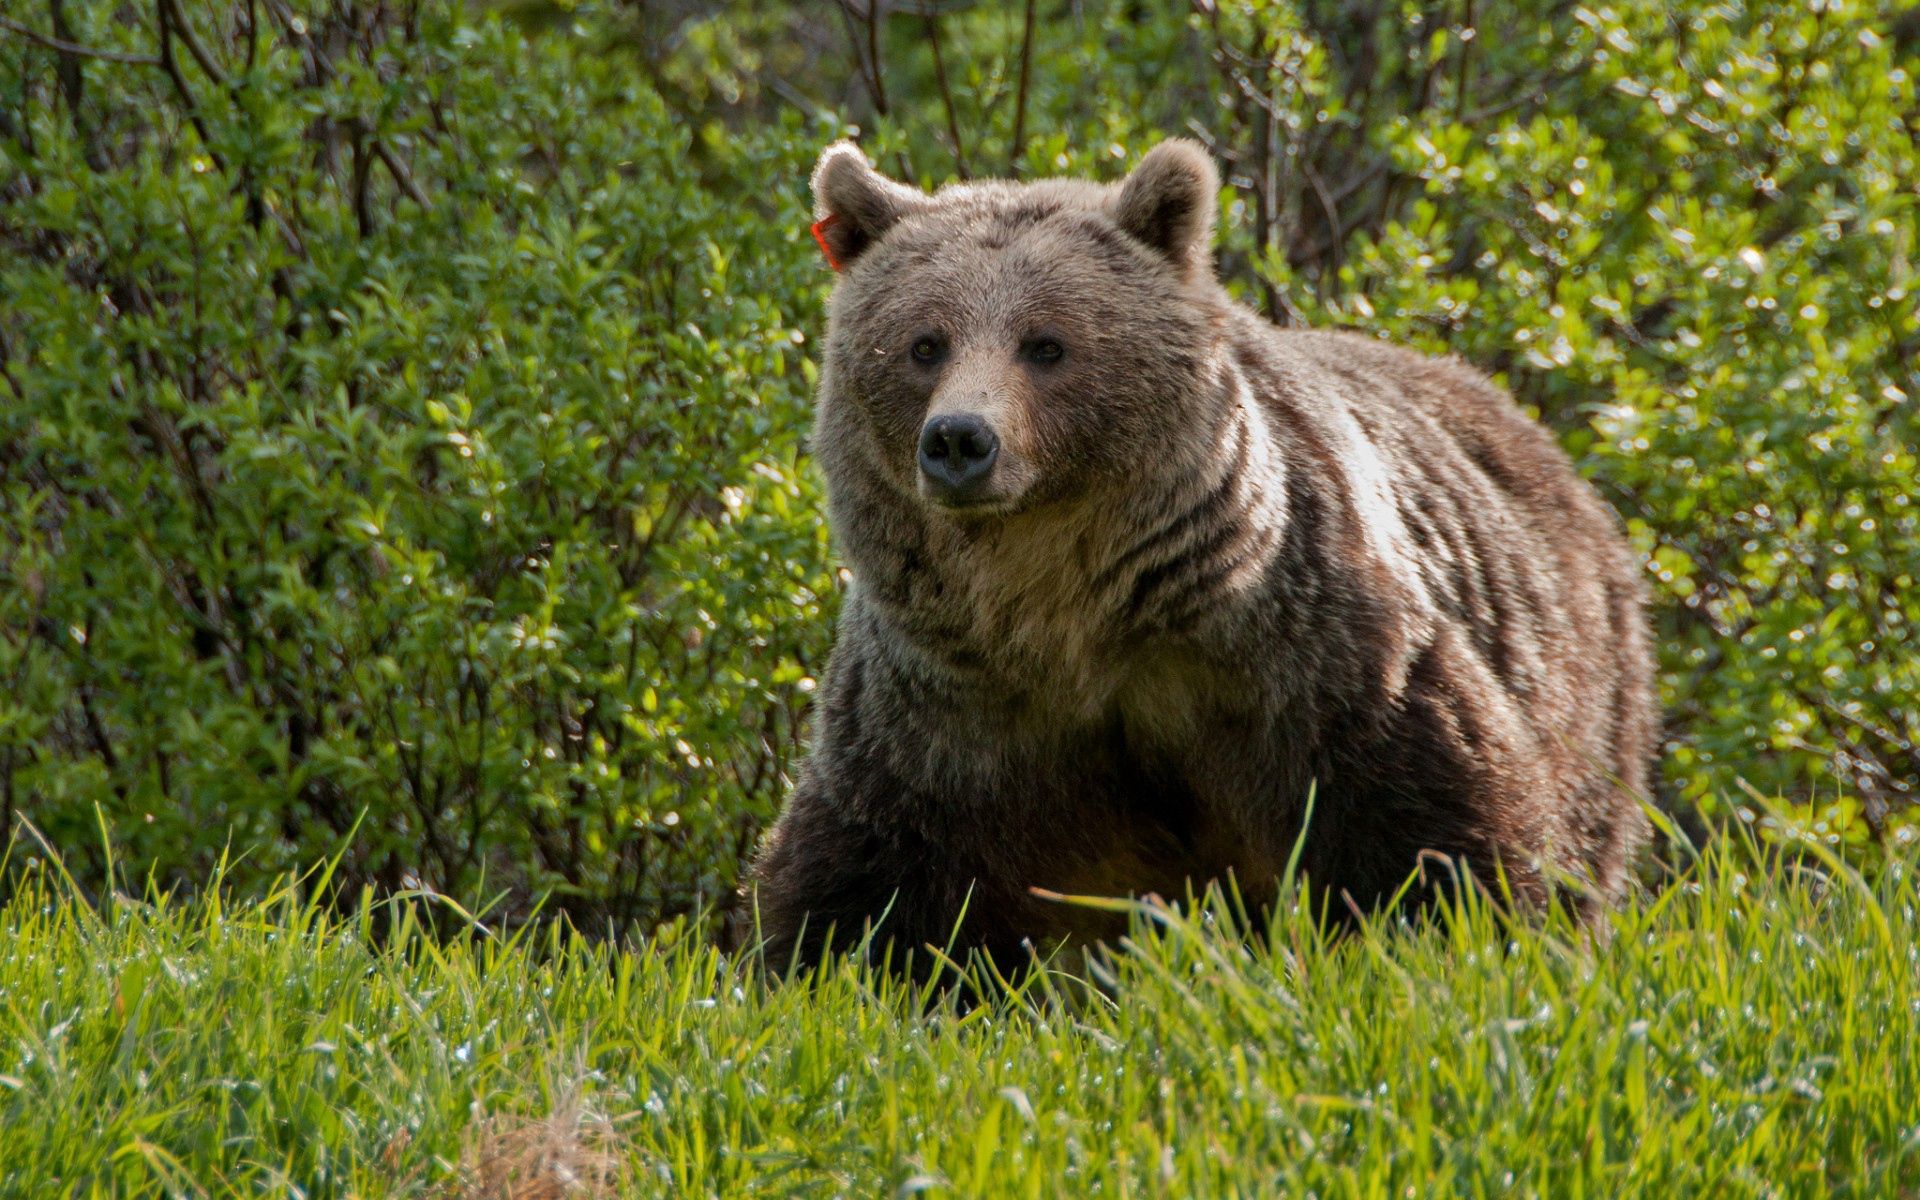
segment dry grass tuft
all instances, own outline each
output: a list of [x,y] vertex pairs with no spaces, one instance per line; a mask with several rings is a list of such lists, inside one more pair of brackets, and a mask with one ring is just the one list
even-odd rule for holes
[[611,1120],[588,1104],[578,1086],[555,1092],[558,1099],[552,1112],[543,1118],[488,1116],[477,1121],[470,1132],[455,1176],[442,1194],[444,1200],[596,1200],[615,1197],[624,1174],[626,1142]]

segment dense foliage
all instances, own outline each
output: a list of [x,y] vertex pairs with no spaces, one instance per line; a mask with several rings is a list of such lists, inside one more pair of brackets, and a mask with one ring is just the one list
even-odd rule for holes
[[0,679],[0,784],[10,816],[23,811],[97,878],[104,850],[95,807],[124,861],[157,864],[169,879],[199,880],[227,845],[251,873],[314,860],[352,833],[345,878],[480,892],[482,881],[620,920],[672,914],[719,895],[791,769],[797,707],[823,646],[829,575],[814,489],[797,458],[811,375],[803,354],[821,270],[800,245],[812,137],[774,133],[748,143],[696,139],[623,64],[435,5],[406,23],[329,5],[299,17],[272,3],[122,23],[106,4],[66,7],[66,37],[161,63],[100,62],[15,39],[0,44],[7,154],[0,268],[6,399],[0,406]]
[[205,895],[190,904],[83,906],[50,876],[34,879],[1,914],[0,1196],[630,1197],[1566,1196],[1898,1197],[1920,1190],[1920,1065],[1910,1033],[1920,994],[1913,956],[1920,923],[1911,859],[1876,876],[1779,870],[1730,843],[1658,899],[1632,901],[1601,946],[1561,924],[1506,926],[1481,904],[1424,937],[1380,927],[1329,945],[1294,911],[1263,950],[1206,923],[1157,912],[1099,990],[1070,975],[1030,976],[1016,993],[960,1014],[842,959],[811,985],[771,989],[693,937],[620,947],[554,926],[520,939],[441,943],[404,909],[382,948],[370,934],[381,913],[314,908],[290,890],[260,904]]
[[805,237],[804,175],[816,148],[855,121],[882,164],[929,185],[966,173],[1117,175],[1159,135],[1202,135],[1227,167],[1222,274],[1280,322],[1360,326],[1484,365],[1551,423],[1630,523],[1657,595],[1673,797],[1710,814],[1746,785],[1811,804],[1830,836],[1863,839],[1895,825],[1920,781],[1920,672],[1904,648],[1920,615],[1919,436],[1920,17],[1859,3],[1219,0],[1192,9],[1105,1],[880,5],[513,2],[504,6],[64,1],[22,7],[0,30],[0,805],[29,816],[97,880],[107,851],[191,881],[231,843],[243,883],[350,840],[343,879],[529,900],[547,888],[580,915],[649,920],[719,898],[793,768],[797,720],[825,645],[835,585],[801,438],[824,273]]

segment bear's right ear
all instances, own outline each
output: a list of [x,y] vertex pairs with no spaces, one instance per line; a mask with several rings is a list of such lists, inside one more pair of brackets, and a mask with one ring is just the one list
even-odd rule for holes
[[856,144],[845,139],[828,147],[822,154],[811,178],[817,219],[815,233],[836,271],[851,263],[897,221],[927,204],[929,198],[919,191],[896,183],[877,172]]

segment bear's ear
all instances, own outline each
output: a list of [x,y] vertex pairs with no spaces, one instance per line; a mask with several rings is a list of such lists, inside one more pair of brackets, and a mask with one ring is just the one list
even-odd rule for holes
[[828,147],[822,154],[811,177],[817,219],[816,235],[836,270],[850,263],[900,219],[930,202],[923,193],[897,183],[879,174],[856,144],[845,139]]
[[1120,185],[1112,211],[1117,224],[1125,232],[1189,270],[1203,268],[1207,264],[1219,183],[1216,167],[1201,146],[1192,140],[1175,138],[1157,144]]

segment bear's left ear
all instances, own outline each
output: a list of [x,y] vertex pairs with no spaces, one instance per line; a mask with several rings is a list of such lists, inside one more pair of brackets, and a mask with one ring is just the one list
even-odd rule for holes
[[1122,182],[1112,211],[1119,228],[1189,271],[1207,267],[1219,182],[1215,164],[1197,142],[1176,137],[1157,144]]
[[844,140],[829,146],[822,154],[811,178],[817,218],[815,234],[835,271],[851,263],[901,218],[931,203],[926,194],[880,175],[854,141]]

